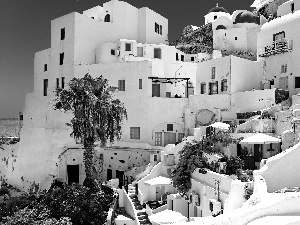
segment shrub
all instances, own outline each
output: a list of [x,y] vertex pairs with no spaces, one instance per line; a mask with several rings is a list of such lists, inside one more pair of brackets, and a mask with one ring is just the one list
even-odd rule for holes
[[2,186],[0,189],[0,196],[2,196],[6,194],[10,196],[11,194],[10,195],[10,191],[6,186]]
[[4,220],[2,219],[8,216],[12,216],[15,213],[21,209],[25,208],[25,207],[29,206],[32,201],[30,200],[30,196],[24,194],[24,195],[16,197],[12,197],[0,203],[0,221]]

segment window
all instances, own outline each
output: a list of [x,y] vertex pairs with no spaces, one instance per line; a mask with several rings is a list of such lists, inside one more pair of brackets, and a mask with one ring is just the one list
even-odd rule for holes
[[61,31],[61,40],[64,40],[65,38],[65,28],[62,28]]
[[224,35],[226,36],[226,32]]
[[64,59],[64,53],[60,53],[60,65],[63,65]]
[[173,131],[173,124],[167,124],[167,131]]
[[300,77],[295,77],[295,88],[300,88]]
[[281,67],[281,73],[286,73],[287,71],[287,64],[282,64]]
[[125,91],[125,80],[119,80],[118,83],[118,87],[119,91]]
[[216,69],[215,67],[212,67],[212,79],[215,79]]
[[171,92],[166,92],[166,96],[167,98],[171,98]]
[[217,16],[214,16],[214,20],[218,19],[217,18]]
[[176,53],[176,61],[180,60],[179,59],[179,55],[180,54]]
[[181,61],[184,61],[184,55],[181,55]]
[[294,10],[294,2],[292,2],[291,5],[291,11],[293,14]]
[[142,79],[139,79],[139,89],[142,89]]
[[206,92],[206,83],[201,83],[201,94],[205,94]]
[[160,25],[159,28],[159,32],[162,36],[162,25]]
[[19,120],[22,121],[23,119],[23,114],[19,114]]
[[159,26],[155,21],[155,32],[158,33],[159,33]]
[[228,89],[227,83],[227,79],[223,79],[225,80],[222,80],[221,85],[221,90],[222,92],[226,92]]
[[48,71],[47,70],[47,64],[44,64],[44,72]]
[[111,49],[111,55],[115,55],[115,50],[113,49]]
[[130,139],[140,139],[140,127],[130,127]]
[[110,14],[107,14],[104,19],[104,22],[110,22]]
[[131,43],[126,43],[125,46],[125,51],[131,51]]
[[65,85],[65,77],[62,77],[61,80],[61,88],[64,89]]
[[273,41],[276,41],[281,40],[285,38],[285,32],[283,31],[278,33],[277,33],[273,35]]
[[235,37],[235,40],[237,40],[237,37]]
[[59,89],[59,78],[56,78],[56,89]]
[[161,58],[161,49],[159,48],[154,48],[154,58],[162,59]]
[[143,47],[137,47],[137,57],[143,57],[144,53],[143,55],[144,51],[143,53]]
[[191,61],[194,61],[194,57],[191,57]]
[[46,96],[47,96],[48,80],[49,79],[44,79],[43,82],[43,95]]

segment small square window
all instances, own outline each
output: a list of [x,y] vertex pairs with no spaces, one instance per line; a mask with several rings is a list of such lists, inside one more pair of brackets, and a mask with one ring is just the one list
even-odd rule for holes
[[154,48],[154,58],[162,59],[161,58],[161,49],[159,48]]
[[167,131],[173,131],[173,124],[167,124]]
[[131,51],[131,43],[126,43],[125,46],[125,51]]
[[44,64],[44,72],[48,71],[47,70],[47,64]]
[[125,80],[118,80],[118,90],[121,91],[125,91]]
[[139,89],[142,89],[142,79],[139,79]]
[[130,127],[130,139],[140,139],[140,127]]
[[282,64],[281,67],[281,73],[286,73],[287,71],[287,64]]
[[214,20],[218,19],[217,18],[217,16],[214,16]]
[[235,37],[235,40],[237,40],[237,37]]
[[300,77],[295,77],[295,88],[300,88]]
[[166,92],[166,96],[167,98],[171,98],[171,92]]
[[113,49],[111,49],[111,55],[115,55],[115,50]]
[[191,57],[191,61],[193,62],[194,61],[194,57]]
[[63,65],[64,59],[64,53],[60,53],[60,65]]
[[64,40],[65,38],[65,28],[62,28],[61,31],[61,40]]

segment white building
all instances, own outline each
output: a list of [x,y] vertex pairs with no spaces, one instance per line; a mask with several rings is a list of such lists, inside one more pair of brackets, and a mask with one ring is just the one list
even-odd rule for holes
[[290,97],[300,91],[300,78],[299,76],[300,68],[298,63],[296,63],[300,55],[299,44],[299,34],[298,30],[300,29],[299,25],[300,17],[300,1],[296,0],[286,2],[278,7],[278,13],[279,17],[268,22],[262,25],[261,31],[258,35],[258,60],[262,61],[264,65],[264,75],[263,80],[265,88],[270,88],[275,87],[289,91]]
[[[76,180],[82,183],[84,179],[84,165],[81,158],[82,146],[78,146],[70,136],[71,130],[66,124],[71,118],[71,114],[66,114],[53,110],[56,88],[67,88],[67,84],[73,77],[80,78],[88,73],[94,77],[102,75],[109,81],[109,85],[118,89],[114,96],[124,102],[128,115],[128,119],[122,127],[122,139],[120,143],[115,143],[118,147],[134,148],[140,151],[144,149],[154,149],[159,150],[161,146],[181,141],[187,131],[183,121],[183,110],[188,101],[188,96],[192,94],[196,82],[197,54],[189,55],[178,50],[173,46],[167,46],[168,38],[168,20],[155,12],[147,8],[138,9],[123,1],[113,0],[104,4],[85,11],[81,14],[74,12],[51,21],[51,48],[36,53],[34,60],[34,93],[27,94],[24,112],[24,124],[21,132],[22,138],[18,152],[16,162],[12,162],[12,168],[9,172],[9,182],[22,189],[27,189],[33,181],[42,184],[42,188],[47,188],[56,176],[68,182],[68,166],[76,168]],[[116,162],[114,166],[106,160],[105,165],[97,165],[105,169],[103,179],[109,177],[114,178],[130,169],[134,163],[129,159],[124,164]],[[138,166],[143,166],[149,164],[149,157],[141,157],[141,163],[137,158]],[[105,151],[99,149],[96,161],[106,159]],[[131,156],[123,151],[124,158]],[[116,167],[110,169],[109,165]]]

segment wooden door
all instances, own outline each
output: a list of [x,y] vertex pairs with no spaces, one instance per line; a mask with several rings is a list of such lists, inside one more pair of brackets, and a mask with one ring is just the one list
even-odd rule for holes
[[162,146],[162,132],[155,132],[155,146]]
[[210,88],[209,93],[210,95],[217,94],[218,94],[218,82],[212,82],[214,83],[209,83],[209,90]]
[[79,165],[67,165],[68,182],[69,186],[70,185],[73,183],[79,183]]
[[163,186],[159,187],[156,187],[156,200],[159,201],[163,198],[162,197],[165,193],[165,187]]
[[164,132],[164,146],[168,145],[169,144],[175,144],[176,142],[176,133],[170,132]]
[[112,178],[112,169],[107,169],[107,181],[111,180]]
[[122,171],[116,170],[116,178],[120,179],[119,180],[119,188],[122,188],[123,184],[124,186],[123,181],[124,175],[124,171]]
[[254,154],[255,162],[260,162],[261,161],[261,157],[260,146],[262,145],[258,144],[254,144]]
[[183,141],[182,140],[184,137],[184,133],[178,133],[178,141],[179,143]]
[[152,97],[160,97],[160,84],[152,84]]

